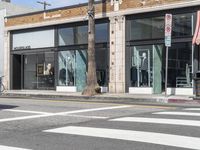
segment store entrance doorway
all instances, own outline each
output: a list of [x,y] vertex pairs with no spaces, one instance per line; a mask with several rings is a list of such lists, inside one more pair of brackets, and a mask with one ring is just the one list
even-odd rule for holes
[[13,55],[12,56],[12,69],[13,67],[12,72],[12,79],[11,77],[12,81],[12,85],[11,83],[12,89],[17,90],[22,88],[22,79],[21,81],[22,77],[22,73],[21,70],[22,72],[21,64],[22,64],[21,62],[22,58],[21,60],[21,55],[15,54]]

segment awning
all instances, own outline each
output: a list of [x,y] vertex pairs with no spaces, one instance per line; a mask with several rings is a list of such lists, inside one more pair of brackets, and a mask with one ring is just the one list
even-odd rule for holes
[[194,34],[192,43],[195,44],[199,45],[200,43],[200,11],[198,11],[197,14],[197,20],[195,32]]

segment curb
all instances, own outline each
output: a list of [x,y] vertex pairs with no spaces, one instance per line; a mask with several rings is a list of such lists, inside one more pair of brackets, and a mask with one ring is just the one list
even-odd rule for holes
[[101,95],[93,96],[65,95],[60,95],[34,94],[30,94],[26,93],[26,94],[5,93],[0,96],[0,98],[18,98],[25,99],[29,98],[30,99],[41,100],[45,100],[64,101],[68,101],[87,102],[91,102],[106,103],[125,104],[131,104],[150,105],[156,105],[160,106],[164,105],[173,106],[187,106],[200,107],[200,100],[192,100],[188,98],[188,99],[175,98],[157,97],[137,97],[113,96],[105,96]]

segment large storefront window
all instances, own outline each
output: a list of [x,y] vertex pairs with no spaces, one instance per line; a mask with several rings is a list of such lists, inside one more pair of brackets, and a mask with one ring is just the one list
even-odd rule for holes
[[[145,15],[141,15],[141,19],[139,15],[126,17],[128,18],[127,24],[127,47],[130,48],[131,54],[131,59],[126,62],[131,63],[130,74],[130,78],[128,85],[132,87],[152,87],[154,93],[160,93],[164,90],[165,80],[165,75],[166,53],[164,43],[164,13],[160,12],[161,15],[156,17],[151,17],[149,16],[145,18]],[[194,17],[195,13],[188,13],[178,14],[173,13],[172,41],[172,45],[169,49],[168,70],[168,82],[167,84],[169,88],[192,88],[192,74],[193,70],[192,61],[192,55],[193,49],[192,42],[192,37],[194,30]],[[129,77],[129,75],[126,76]]]
[[[173,46],[169,48],[168,73],[168,87],[192,87],[192,46],[191,42],[187,42],[183,43],[175,43],[171,45]],[[163,59],[163,64],[166,64],[164,63],[165,59],[165,55]],[[164,65],[163,65],[164,67],[166,66]],[[164,68],[163,69],[164,71]]]
[[97,81],[100,87],[101,86],[106,86],[104,87],[108,86],[108,76],[109,72],[108,68],[109,70],[108,63],[108,49],[106,48],[99,48],[101,49],[97,49],[95,50],[96,62],[96,69],[97,77]]
[[132,86],[137,87],[148,87],[152,86],[152,46],[134,46],[132,49],[132,54],[131,61],[132,59],[131,76]]
[[58,81],[58,85],[63,86],[76,86],[78,91],[82,91],[84,88],[86,84],[86,68],[87,64],[86,51],[84,50],[73,50],[71,51],[62,51],[58,53],[59,61],[59,66]]
[[30,54],[24,55],[24,89],[54,89],[54,53],[41,53],[37,54]]
[[130,39],[133,40],[151,39],[158,38],[162,38],[164,35],[164,17],[156,17],[152,18],[145,18],[133,20],[130,21],[131,26]]
[[[58,30],[58,35],[59,39],[58,42],[58,46],[62,46],[62,49],[61,47],[59,48],[58,59],[58,68],[59,66],[58,73],[58,86],[68,86],[69,88],[74,87],[72,88],[76,87],[77,91],[81,91],[85,88],[86,84],[87,62],[87,48],[86,44],[88,44],[88,26],[86,25],[76,25],[74,26],[61,26]],[[108,23],[97,23],[95,26],[96,31],[95,32],[95,39],[96,45],[95,51],[96,61],[96,65],[97,81],[99,85],[99,86],[103,86],[107,87],[109,78],[108,80],[109,73],[108,68],[109,70],[108,63],[108,55],[109,51],[107,47],[107,44],[109,40],[109,27]],[[73,50],[68,50],[67,46],[68,48],[69,47]],[[63,48],[63,46],[66,46],[66,48]],[[78,50],[80,49],[85,49],[83,50]]]
[[[58,78],[58,85],[61,86],[76,86],[78,91],[82,91],[84,88],[86,84],[87,61],[87,57],[86,50],[71,50],[69,51],[60,51],[58,54],[59,67]],[[108,52],[106,48],[101,48],[96,50],[96,65],[97,81],[100,87],[101,86],[107,86],[108,84],[108,58]]]
[[19,50],[26,49],[41,48],[50,47],[54,47],[55,40],[54,39],[54,29],[43,29],[45,30],[41,30],[25,31],[15,31],[13,34],[13,39],[12,50]]
[[[59,34],[59,46],[74,45],[83,44],[87,44],[88,42],[88,27],[86,26],[77,26],[73,27],[69,27],[59,28],[58,32]],[[97,43],[101,43],[108,42],[108,23],[104,23],[100,24],[96,24],[95,26],[96,28],[95,35],[95,42]]]
[[173,22],[172,35],[174,37],[188,36],[192,36],[193,35],[192,30],[193,32],[192,28],[193,30],[193,15],[195,14],[191,13],[186,13],[188,14],[183,14],[173,15],[173,19],[172,24]]
[[133,46],[131,49],[131,63],[130,74],[131,86],[134,87],[154,87],[154,85],[156,85],[158,86],[154,89],[156,92],[161,89],[162,83],[161,71],[162,69],[162,56],[163,46],[161,45],[148,45],[144,46]]

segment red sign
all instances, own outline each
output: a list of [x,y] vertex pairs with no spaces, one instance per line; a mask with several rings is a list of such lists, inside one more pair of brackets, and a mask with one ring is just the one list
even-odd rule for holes
[[171,40],[172,26],[172,14],[166,14],[165,17],[165,45],[166,47],[170,47],[171,45]]
[[165,36],[171,36],[172,28],[172,14],[166,14],[165,17]]

